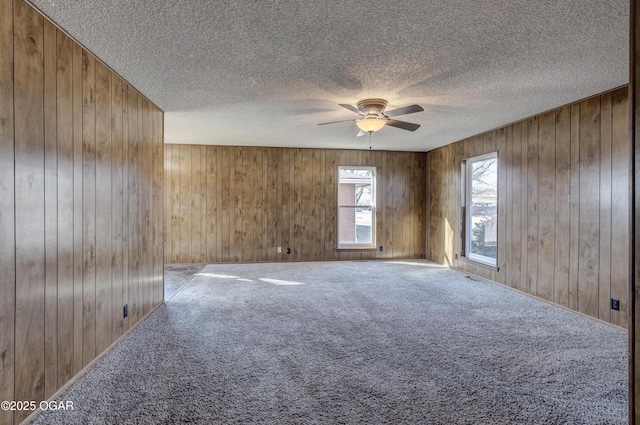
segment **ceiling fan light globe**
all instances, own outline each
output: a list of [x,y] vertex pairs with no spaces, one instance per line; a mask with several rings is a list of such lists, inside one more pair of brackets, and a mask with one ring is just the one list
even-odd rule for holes
[[371,117],[373,118],[365,118],[361,120],[356,121],[356,124],[360,130],[371,133],[379,130],[385,125],[387,120],[384,118]]

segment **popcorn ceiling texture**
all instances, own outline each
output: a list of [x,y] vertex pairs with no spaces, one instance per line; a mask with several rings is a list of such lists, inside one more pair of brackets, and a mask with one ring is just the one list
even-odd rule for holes
[[159,1],[117,0],[93,1],[29,0],[36,6],[165,111],[165,142],[186,143],[335,148],[368,148],[368,138],[354,138],[358,128],[350,122],[321,127],[316,123],[357,117],[337,103],[354,103],[366,97],[381,97],[389,100],[388,110],[416,103],[426,111],[397,118],[422,125],[415,133],[387,127],[372,136],[373,149],[425,151],[628,83],[628,35],[629,5],[627,0],[570,0],[558,1],[502,0],[469,2],[460,0],[358,1],[221,1],[167,0]]

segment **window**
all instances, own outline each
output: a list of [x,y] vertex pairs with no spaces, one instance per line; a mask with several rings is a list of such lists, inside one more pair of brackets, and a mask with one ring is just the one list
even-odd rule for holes
[[370,249],[376,246],[375,236],[376,218],[375,180],[376,176],[376,168],[360,166],[338,166],[338,249]]
[[463,162],[462,169],[463,194],[462,198],[463,228],[462,253],[468,259],[495,267],[497,266],[497,235],[498,183],[498,160],[496,152],[468,159]]

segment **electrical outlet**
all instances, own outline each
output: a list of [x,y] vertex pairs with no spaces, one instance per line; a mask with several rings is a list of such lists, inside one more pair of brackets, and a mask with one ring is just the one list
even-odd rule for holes
[[291,249],[289,248],[286,249],[286,254],[291,254]]
[[277,253],[282,253],[282,247],[278,246],[277,249]]
[[123,307],[123,318],[129,317],[128,316],[128,304],[125,304]]
[[617,299],[611,298],[611,309],[616,310],[620,310],[619,300]]

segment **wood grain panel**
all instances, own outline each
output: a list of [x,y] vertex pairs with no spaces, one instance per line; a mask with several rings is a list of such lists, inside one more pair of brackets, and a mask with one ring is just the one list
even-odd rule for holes
[[206,248],[202,246],[202,242],[206,241],[206,237],[203,233],[201,223],[206,223],[206,217],[203,217],[203,206],[206,206],[206,201],[202,195],[205,183],[203,172],[203,160],[207,160],[203,156],[203,152],[204,146],[195,146],[191,153],[191,161],[192,175],[191,182],[190,203],[192,234],[190,241],[191,244],[190,251],[196,263],[201,263],[204,255],[206,255]]
[[612,181],[611,158],[611,138],[612,134],[611,127],[611,93],[606,93],[601,96],[600,121],[600,180],[599,195],[600,199],[599,216],[599,264],[597,288],[598,292],[598,317],[611,323],[611,310],[610,306],[611,290],[611,217],[612,213],[611,190]]
[[511,204],[506,207],[509,208],[512,222],[511,229],[511,242],[508,246],[511,254],[511,262],[507,265],[511,277],[509,286],[520,289],[520,278],[522,270],[522,233],[520,229],[522,229],[522,123],[516,123],[509,127],[511,130],[511,139],[508,144],[512,146],[512,171]]
[[218,208],[218,199],[214,196],[219,187],[218,176],[218,165],[216,160],[217,146],[207,146],[206,149],[206,192],[206,215],[206,225],[207,227],[205,235],[206,241],[206,249],[205,258],[209,257],[214,259],[214,262],[220,262],[220,250],[218,246],[218,241],[216,237],[219,233]]
[[538,205],[539,210],[538,225],[538,242],[537,275],[537,282],[535,295],[549,301],[553,301],[553,294],[555,258],[555,220],[553,219],[555,210],[555,171],[556,167],[555,160],[556,151],[555,128],[555,112],[551,111],[540,116],[539,123],[539,158],[538,167],[539,173],[538,190],[539,194]]
[[527,121],[523,121],[520,126],[521,154],[521,189],[520,193],[521,197],[520,216],[521,216],[520,237],[521,246],[519,250],[521,259],[520,264],[520,269],[519,290],[528,291],[527,281],[528,259],[528,232],[529,228],[528,217],[528,165],[528,125]]
[[580,147],[579,151],[580,169],[580,183],[579,187],[580,207],[579,231],[580,237],[579,245],[578,284],[578,311],[598,318],[598,286],[600,225],[599,220],[599,193],[600,183],[599,179],[600,159],[600,97],[594,97],[581,102],[580,111]]
[[300,239],[296,241],[296,251],[300,256],[296,259],[308,258],[312,258],[312,246],[313,241],[312,232],[313,208],[312,204],[313,184],[313,179],[312,156],[311,150],[307,149],[300,149],[300,171],[302,175],[299,192],[300,200],[299,220],[300,226]]
[[568,105],[557,110],[555,116],[556,149],[555,154],[555,191],[556,197],[554,217],[555,224],[554,271],[554,296],[553,301],[557,304],[568,307],[570,248],[568,235],[570,235],[570,218],[571,180],[571,109]]
[[[214,219],[210,213],[200,215],[199,220],[193,220],[191,231],[171,221],[165,234],[167,247],[180,246],[173,241],[177,238],[193,240],[190,247],[206,245],[204,261],[211,262],[318,260],[333,259],[414,258],[425,254],[425,154],[400,152],[382,152],[306,149],[231,147],[217,146],[201,156],[208,176],[213,175],[211,169],[217,167],[218,184],[211,184],[203,194],[192,187],[180,196],[166,197],[168,209],[186,211],[182,203],[197,197],[204,198],[196,202],[219,206],[216,220],[220,225],[212,225],[209,221]],[[378,194],[383,193],[384,197],[378,199],[377,234],[385,251],[336,251],[337,213],[337,168],[339,164],[352,165],[370,165],[378,167]],[[173,191],[172,181],[190,181],[194,179],[195,168],[189,160],[200,147],[190,145],[167,145],[165,171],[168,177],[164,185],[167,191]],[[178,252],[181,262],[200,262],[203,252]],[[184,153],[179,156],[171,154],[177,147]],[[205,228],[204,234],[193,231],[195,227]],[[281,245],[283,252],[279,254],[274,250]],[[207,241],[216,240],[215,248]],[[385,214],[388,208],[398,211]],[[394,241],[398,248],[393,252]],[[388,189],[386,181],[393,185]],[[403,221],[407,223],[403,231]]]
[[571,104],[571,109],[570,160],[571,179],[570,182],[570,220],[569,256],[570,260],[569,265],[569,276],[568,307],[575,310],[578,310],[578,275],[579,253],[579,223],[580,205],[579,201],[580,167],[580,103]]
[[72,84],[73,132],[73,235],[74,239],[73,243],[74,283],[73,287],[74,295],[73,318],[73,374],[80,372],[83,366],[82,360],[83,334],[83,223],[83,176],[82,169],[83,151],[82,112],[83,108],[82,73],[82,48],[73,42]]
[[82,326],[83,340],[82,366],[84,367],[95,358],[96,354],[96,249],[96,181],[95,100],[95,58],[83,50],[82,57],[83,76],[82,81],[83,98],[82,111],[82,225],[83,259],[82,287],[83,295],[83,322]]
[[122,321],[123,332],[126,332],[130,326],[130,316],[124,317],[124,305],[128,306],[129,300],[129,289],[130,285],[133,281],[130,277],[130,262],[129,255],[131,240],[129,227],[130,225],[129,197],[130,185],[130,170],[129,147],[130,143],[129,132],[129,116],[131,112],[131,108],[129,96],[130,86],[123,82],[122,100],[123,116],[122,130],[123,146],[123,194],[122,198],[123,206],[123,238],[125,242],[123,245],[123,277],[122,300],[122,310],[120,310]]
[[[14,73],[15,173],[15,203],[15,283],[16,287],[15,320],[15,400],[42,400],[44,396],[45,373],[44,366],[45,349],[44,342],[45,310],[45,197],[44,142],[43,25],[44,19],[23,2],[15,2],[14,7]],[[27,416],[28,412],[23,411],[15,413],[15,419],[18,423]]]
[[127,300],[129,324],[137,322],[139,317],[139,299],[140,261],[141,242],[140,233],[141,229],[140,216],[140,176],[142,172],[140,164],[140,144],[138,126],[140,125],[139,118],[140,109],[138,103],[138,93],[129,85],[127,96],[128,154],[127,153],[128,169],[128,236],[129,241],[128,250],[128,296]]
[[241,181],[242,199],[240,209],[241,209],[242,225],[240,228],[242,237],[242,249],[240,252],[240,261],[244,262],[253,261],[254,235],[254,214],[253,203],[254,199],[253,184],[254,177],[253,168],[253,156],[256,148],[243,148],[242,155],[242,176]]
[[232,214],[230,189],[233,178],[233,169],[230,165],[230,150],[226,147],[220,147],[218,151],[217,164],[221,175],[220,180],[221,184],[219,187],[221,210],[220,209],[221,217],[220,221],[221,225],[219,228],[221,235],[216,237],[221,251],[219,259],[222,262],[228,262],[232,259],[230,250],[232,238],[232,232],[233,227],[231,223]]
[[[14,202],[15,194],[14,133],[13,50],[13,0],[0,0],[0,212],[0,238],[3,242],[0,246],[0,273],[3,277],[0,281],[0,291],[3,295],[0,299],[0,351],[3,360],[0,364],[0,399],[5,400],[15,400],[14,385],[15,339],[14,341],[16,290],[15,261],[15,225]],[[13,412],[0,410],[0,423],[13,423]]]
[[123,120],[123,84],[119,78],[113,77],[111,88],[111,156],[112,160],[111,181],[111,211],[112,215],[111,238],[112,289],[112,332],[111,341],[113,342],[123,334],[123,316],[122,312],[123,300],[123,293],[125,284],[124,245],[123,241],[125,232],[124,219],[125,210],[124,205],[124,167]]
[[58,374],[58,383],[61,384],[70,380],[74,374],[73,366],[74,274],[74,187],[73,182],[74,172],[73,95],[73,77],[72,73],[73,59],[73,46],[70,38],[58,31],[57,36],[57,102],[56,106],[58,163],[57,170],[58,186],[57,190],[58,198],[58,247],[58,300],[57,304],[58,314],[57,320],[58,346],[57,350]]
[[44,364],[45,376],[45,398],[50,397],[57,388],[57,305],[58,297],[57,293],[58,281],[57,261],[58,257],[57,246],[58,229],[57,204],[58,200],[57,191],[57,127],[56,104],[57,78],[56,61],[57,39],[55,26],[49,22],[45,20],[43,41],[44,55],[44,166],[45,179],[44,183],[45,191],[45,294],[45,360]]
[[233,177],[231,193],[232,193],[231,225],[233,240],[231,250],[233,262],[237,262],[242,261],[243,245],[243,230],[242,226],[244,201],[243,195],[243,157],[246,153],[246,148],[239,148],[233,150],[230,154],[230,159],[232,159],[233,169]]
[[96,305],[95,309],[96,323],[96,353],[101,353],[111,344],[112,315],[112,201],[112,156],[111,133],[112,116],[111,85],[111,72],[102,64],[96,61],[95,74],[95,106],[96,172],[96,184],[95,188],[96,200],[95,214],[96,232]]
[[254,198],[253,203],[253,223],[254,227],[253,232],[253,261],[264,261],[266,256],[265,247],[265,239],[266,233],[264,213],[265,213],[265,168],[264,164],[265,160],[265,153],[264,148],[255,148],[252,156],[254,177],[253,194]]
[[[179,232],[181,220],[180,201],[180,146],[174,146],[171,150],[171,166],[168,171],[171,177],[164,180],[169,182],[169,188],[167,189],[170,194],[170,207],[167,211],[170,215],[170,225],[167,236],[169,238],[170,243],[166,244],[168,252],[168,262],[179,262],[178,256],[180,251],[179,247],[180,241]],[[169,233],[174,231],[176,232],[174,237]]]
[[611,312],[612,323],[624,327],[628,326],[629,299],[628,295],[629,287],[629,230],[624,224],[629,223],[629,136],[628,131],[629,113],[628,90],[624,88],[612,92],[612,190],[611,194],[613,207],[611,213],[612,226],[611,231],[611,297],[620,300],[620,310]]
[[533,294],[537,293],[537,286],[538,278],[537,273],[538,261],[538,246],[539,242],[538,233],[538,193],[539,177],[538,173],[539,157],[539,121],[538,117],[533,117],[527,121],[527,221],[527,255],[526,288],[527,292]]
[[[281,175],[281,161],[277,154],[281,151],[274,148],[267,148],[266,153],[266,178],[265,182],[267,193],[265,203],[266,219],[265,223],[266,229],[266,261],[275,261],[279,260],[282,254],[277,253],[277,247],[280,246],[281,223],[278,219],[279,215],[278,213],[279,207],[282,203],[279,179]],[[215,199],[215,194],[209,195]]]
[[[506,172],[506,181],[500,176],[500,204],[499,209],[505,209],[506,219],[500,218],[498,257],[506,260],[497,272],[469,262],[453,261],[456,268],[480,275],[600,319],[623,327],[627,326],[624,310],[628,304],[628,291],[624,283],[628,278],[628,162],[627,139],[628,111],[627,88],[621,88],[458,142],[427,153],[428,241],[428,258],[444,263],[449,244],[454,244],[458,253],[460,249],[458,235],[453,236],[443,231],[450,220],[460,220],[460,212],[455,212],[460,199],[460,181],[446,176],[450,170],[459,175],[461,159],[499,149],[499,173]],[[621,312],[610,310],[609,297],[620,299]],[[506,239],[501,238],[502,226],[506,227]],[[450,150],[459,154],[449,156]],[[504,131],[505,142],[500,141]]]

